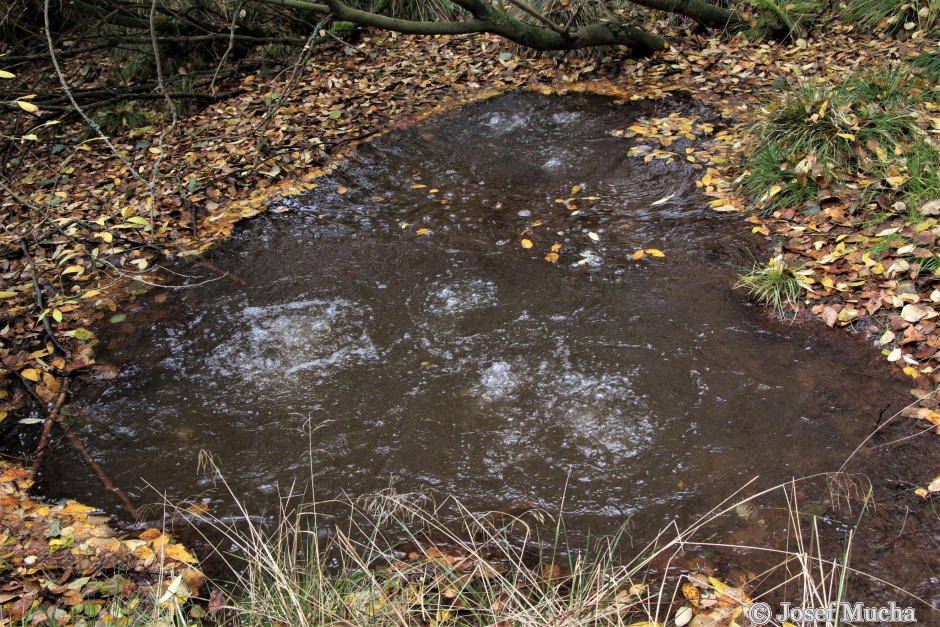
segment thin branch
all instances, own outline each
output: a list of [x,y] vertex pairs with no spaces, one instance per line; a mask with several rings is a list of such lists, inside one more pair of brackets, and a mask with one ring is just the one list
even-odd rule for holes
[[209,85],[209,92],[215,92],[215,83],[223,67],[223,66],[234,47],[235,39],[235,31],[237,27],[237,17],[242,5],[240,2],[239,4],[232,13],[232,18],[230,24],[230,29],[227,47],[220,59]]
[[20,244],[22,252],[27,260],[30,270],[35,297],[42,323],[45,330],[52,343],[65,355],[69,356],[69,351],[60,344],[53,331],[49,322],[48,317],[44,315],[45,305],[36,267],[35,261],[29,252],[22,238]]
[[511,4],[530,16],[541,22],[556,32],[566,37],[568,36],[568,29],[564,29],[560,27],[551,20],[527,6],[518,0],[506,0]]
[[74,108],[85,121],[98,135],[106,144],[114,156],[118,158],[132,176],[140,182],[149,187],[149,183],[140,176],[136,169],[116,148],[102,131],[99,125],[84,112],[75,100],[66,81],[56,56],[52,39],[52,31],[50,21],[49,0],[43,0],[43,13],[46,39],[51,61],[58,79],[64,91]]
[[[40,468],[48,449],[51,431],[54,423],[58,422],[62,406],[67,398],[70,382],[70,378],[67,373],[61,382],[59,393],[52,407],[47,414],[33,460],[31,471],[32,476],[34,479]],[[23,384],[31,394],[36,394],[29,386],[29,382],[19,373],[17,373],[20,377]]]

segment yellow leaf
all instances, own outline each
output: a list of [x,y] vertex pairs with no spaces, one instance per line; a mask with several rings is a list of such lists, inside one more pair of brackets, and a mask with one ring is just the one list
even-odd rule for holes
[[426,186],[428,185],[420,184],[415,184],[410,187],[413,189],[420,189],[428,187]]
[[37,106],[31,103],[20,100],[16,100],[17,105],[23,110],[29,113],[36,113],[39,109]]
[[14,297],[18,294],[17,293],[13,291],[0,291],[0,298],[10,298]]
[[61,311],[58,309],[54,309],[52,313],[52,317],[56,322],[61,323],[63,319],[63,315]]
[[551,263],[555,263],[559,260],[559,256],[556,252],[552,252],[547,254],[546,253],[545,260]]
[[186,563],[196,563],[197,560],[190,554],[186,550],[182,545],[176,544],[167,544],[162,547],[164,554],[174,560]]
[[836,135],[839,137],[846,139],[850,141],[856,141],[856,137],[854,135],[847,133],[837,133]]
[[561,249],[562,245],[560,243],[556,243],[551,246],[551,251],[553,252],[557,252]]
[[101,294],[100,290],[93,289],[86,292],[79,298],[84,299],[86,299],[94,297]]
[[919,378],[920,374],[914,367],[909,366],[903,368],[903,373],[915,379]]
[[533,243],[531,240],[527,239],[522,239],[520,243],[521,243],[522,248],[529,249],[533,247]]
[[10,79],[15,78],[16,75],[7,71],[1,70],[0,71],[0,78],[6,79]]
[[576,194],[582,189],[581,185],[574,185],[571,189],[571,193]]
[[420,236],[424,235],[430,232],[430,229],[426,228],[422,228],[418,230],[417,229],[416,234]]
[[634,260],[638,260],[645,256],[647,251],[643,250],[638,250],[630,257]]
[[923,488],[918,488],[913,492],[918,496],[924,498],[928,496],[928,491]]
[[61,513],[68,514],[74,514],[87,513],[95,511],[95,508],[83,505],[74,501],[70,501],[62,508]]
[[113,241],[113,237],[111,233],[107,231],[103,231],[95,234],[95,236],[100,238],[107,243],[111,243]]
[[28,368],[21,371],[21,376],[26,379],[31,381],[38,382],[40,375],[40,370],[33,368]]
[[82,274],[84,270],[84,267],[76,264],[77,265],[71,265],[64,269],[61,274],[64,275],[73,273]]
[[337,194],[342,195],[348,192],[348,188],[344,187],[339,187],[337,190]]
[[657,249],[645,249],[645,251],[644,252],[654,257],[665,257],[665,255],[661,250]]

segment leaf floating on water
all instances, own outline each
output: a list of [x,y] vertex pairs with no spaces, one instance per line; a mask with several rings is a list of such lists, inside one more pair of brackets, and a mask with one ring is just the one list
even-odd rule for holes
[[668,201],[673,198],[676,194],[674,191],[673,193],[658,200],[650,204],[651,207],[660,205]]
[[423,184],[415,184],[410,187],[413,189],[420,189],[427,188],[427,185]]
[[521,243],[522,248],[529,249],[533,247],[533,243],[531,240],[527,239],[522,239],[520,243]]
[[666,256],[661,250],[652,248],[650,249],[644,249],[636,251],[630,258],[634,260],[638,260],[648,255],[653,257],[662,258]]
[[186,512],[193,515],[201,518],[207,516],[209,509],[209,505],[205,502],[197,502],[189,505],[185,508]]
[[598,234],[594,232],[588,232],[588,237],[595,242],[600,240],[600,238]]
[[108,321],[113,324],[117,324],[125,321],[127,316],[121,312],[120,314],[116,314],[112,316]]
[[556,252],[552,252],[547,254],[546,253],[545,260],[551,263],[555,263],[559,260],[559,256]]
[[561,249],[562,245],[560,243],[556,243],[551,246],[551,251],[553,252],[557,252]]
[[337,194],[341,195],[345,194],[349,191],[348,188],[344,187],[339,187],[337,190]]
[[422,236],[430,232],[430,229],[426,228],[421,228],[416,231],[416,235]]
[[576,194],[581,191],[582,187],[579,183],[578,185],[574,185],[571,189],[571,193]]

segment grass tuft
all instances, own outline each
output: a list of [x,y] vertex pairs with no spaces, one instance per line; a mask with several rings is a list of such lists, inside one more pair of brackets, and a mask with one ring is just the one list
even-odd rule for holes
[[[814,525],[807,527],[797,497],[814,481],[825,480],[832,508],[852,512],[859,501],[866,510],[858,478],[841,474],[818,476],[781,484],[744,498],[740,490],[683,530],[673,523],[645,545],[633,547],[625,531],[575,550],[570,547],[562,515],[553,518],[545,511],[472,513],[451,497],[439,503],[422,494],[399,494],[391,488],[370,497],[329,502],[281,512],[277,525],[263,526],[242,507],[242,519],[233,524],[209,521],[238,549],[234,601],[215,608],[246,627],[286,624],[304,627],[319,625],[567,625],[622,626],[642,624],[686,624],[696,613],[700,624],[724,624],[759,599],[796,601],[807,607],[823,607],[846,596],[847,573],[856,580],[865,575],[850,567],[851,536],[830,559]],[[761,517],[757,502],[772,498],[789,510],[788,533],[794,545],[786,549],[714,544],[699,538],[714,538],[713,522],[740,520],[742,511]],[[773,565],[757,576],[737,581],[738,588],[698,572],[679,574],[688,552],[719,549],[760,554]],[[779,512],[777,504],[762,511]],[[758,581],[763,590],[751,590]]]
[[784,207],[795,207],[818,198],[820,190],[844,184],[847,173],[868,200],[884,192],[895,202],[918,205],[938,196],[937,162],[940,154],[926,130],[918,126],[918,109],[933,98],[933,90],[927,82],[896,64],[888,64],[851,76],[836,84],[801,83],[790,87],[780,99],[767,106],[754,127],[755,147],[746,161],[747,172],[743,182],[744,191],[758,209],[767,214]]
[[843,3],[842,14],[845,18],[871,28],[883,31],[889,34],[897,34],[906,30],[919,29],[929,31],[936,31],[938,18],[940,18],[940,0],[925,0],[918,2],[912,2],[908,0],[853,0]]
[[798,278],[794,271],[790,268],[779,258],[774,258],[766,265],[762,266],[755,264],[751,270],[740,277],[734,287],[745,289],[749,297],[773,309],[781,318],[785,317],[788,310],[797,304],[802,289]]

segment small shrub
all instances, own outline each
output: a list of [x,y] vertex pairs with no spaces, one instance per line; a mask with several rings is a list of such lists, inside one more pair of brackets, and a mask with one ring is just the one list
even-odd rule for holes
[[92,119],[106,136],[113,136],[144,125],[148,122],[147,114],[136,107],[133,103],[124,102],[112,107],[104,109],[96,113]]
[[769,36],[786,37],[796,37],[802,35],[810,24],[818,19],[823,10],[821,3],[816,0],[796,0],[785,2],[778,0],[749,0],[754,16],[751,28],[746,31],[745,35],[752,39],[763,40]]

